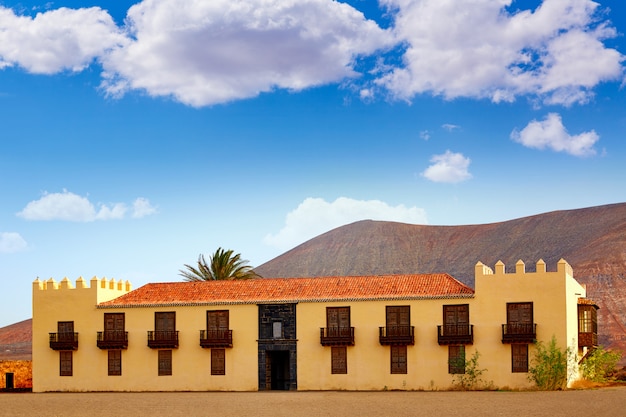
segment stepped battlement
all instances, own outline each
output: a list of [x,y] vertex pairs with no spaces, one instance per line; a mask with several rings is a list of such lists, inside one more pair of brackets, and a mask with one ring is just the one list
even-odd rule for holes
[[132,287],[129,281],[102,278],[93,277],[88,285],[84,278],[81,276],[76,281],[75,287],[70,280],[66,277],[59,282],[56,281],[52,278],[43,281],[38,278],[33,282],[33,290],[65,290],[88,289],[106,289],[119,291],[121,296],[124,293],[131,291]]
[[573,268],[562,258],[557,264],[557,271],[551,273],[547,271],[545,262],[541,259],[536,264],[536,268],[535,272],[526,272],[525,264],[522,260],[518,260],[515,265],[515,272],[506,272],[505,264],[501,261],[498,261],[495,265],[493,269],[479,261],[475,266],[475,277],[489,276],[491,275],[495,276],[514,275],[532,275],[557,274],[560,276],[568,276],[573,277]]

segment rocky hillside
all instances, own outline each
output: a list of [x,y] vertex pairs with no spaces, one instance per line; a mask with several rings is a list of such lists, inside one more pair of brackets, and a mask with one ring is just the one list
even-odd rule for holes
[[549,271],[556,270],[556,264],[561,257],[572,265],[576,280],[587,285],[588,297],[599,303],[600,343],[606,347],[619,348],[626,353],[626,203],[617,204],[575,210],[559,211],[498,223],[462,226],[427,226],[378,221],[362,221],[340,227],[317,237],[256,268],[256,272],[265,277],[292,277],[338,275],[361,275],[403,273],[425,273],[446,272],[469,285],[473,285],[474,264],[480,261],[492,267],[501,259],[512,272],[519,258],[526,263],[527,271],[532,271],[537,260],[544,259]]
[[32,355],[32,320],[29,319],[6,327],[0,328],[0,361],[30,360]]

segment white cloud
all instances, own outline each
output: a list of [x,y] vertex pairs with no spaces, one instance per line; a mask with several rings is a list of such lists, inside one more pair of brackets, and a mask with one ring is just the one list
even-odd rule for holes
[[434,182],[451,183],[458,183],[470,179],[472,176],[468,170],[471,160],[460,153],[454,153],[448,150],[443,154],[431,156],[430,162],[432,163],[421,175]]
[[446,123],[442,125],[442,127],[443,129],[449,132],[452,132],[456,130],[460,129],[460,126],[454,124]]
[[16,15],[11,9],[0,6],[0,69],[17,65],[32,73],[50,74],[65,70],[80,71],[115,45],[120,45],[126,41],[126,37],[121,33],[108,13],[98,7],[78,9],[61,8],[38,14],[34,17]]
[[156,213],[157,211],[156,207],[152,206],[148,199],[140,197],[136,199],[133,203],[133,207],[132,218],[142,218]]
[[[126,204],[122,203],[107,204],[99,203],[97,207],[86,198],[64,190],[62,193],[45,193],[40,199],[29,202],[24,209],[16,215],[27,220],[37,220],[42,221],[55,220],[81,222],[89,222],[97,220],[102,220],[123,219],[126,215],[128,208]],[[143,198],[138,198],[133,204],[133,212],[132,216],[137,218],[152,214],[157,212],[147,199]]]
[[429,131],[427,130],[422,130],[424,131],[420,131],[419,135],[422,140],[428,141],[431,137],[431,135]]
[[391,46],[393,40],[389,32],[382,29],[373,21],[365,19],[363,14],[345,3],[325,0],[173,0],[153,1],[147,0],[130,7],[127,18],[127,29],[132,40],[129,44],[115,50],[104,59],[105,79],[103,86],[109,94],[118,95],[132,89],[145,90],[150,96],[170,96],[188,105],[201,106],[247,98],[278,88],[298,91],[309,87],[338,82],[357,75],[354,68],[356,58],[361,55],[368,55],[383,47]]
[[21,251],[27,249],[27,243],[19,233],[11,232],[0,232],[0,253],[13,253]]
[[542,149],[548,148],[558,152],[564,152],[576,156],[590,156],[596,154],[596,150],[592,147],[599,139],[599,135],[593,130],[576,135],[570,135],[562,122],[561,116],[556,113],[549,113],[543,121],[532,120],[528,125],[520,131],[514,130],[511,134],[511,139],[529,148]]
[[337,227],[364,219],[392,221],[417,224],[426,224],[426,215],[423,209],[415,207],[407,207],[400,205],[393,207],[384,202],[377,200],[357,200],[341,197],[332,202],[328,202],[321,198],[307,198],[294,210],[287,214],[284,227],[277,234],[268,234],[264,239],[264,243],[285,250],[290,249],[303,242]]
[[569,105],[578,102],[586,102],[592,95],[591,88],[604,81],[622,79],[624,71],[621,65],[625,58],[617,50],[606,47],[602,41],[617,36],[616,32],[598,11],[598,4],[590,0],[544,0],[536,10],[511,10],[518,7],[517,3],[507,0],[382,0],[381,3],[394,10],[396,36],[406,42],[407,48],[403,56],[405,67],[393,69],[379,79],[379,84],[385,86],[399,99],[409,100],[416,94],[430,93],[450,99],[458,97],[489,98],[495,102],[512,101],[519,95],[537,95],[548,103]]
[[[106,11],[98,7],[75,9],[64,8],[38,13],[33,17],[18,15],[11,9],[0,6],[0,69],[17,65],[33,73],[53,74],[62,71],[80,71],[96,61],[103,67],[101,88],[109,95],[119,97],[129,91],[137,90],[156,97],[169,97],[191,106],[202,106],[249,98],[278,89],[294,91],[363,77],[363,84],[353,89],[364,101],[371,101],[382,89],[398,99],[410,101],[417,94],[430,94],[450,99],[458,97],[487,98],[495,102],[515,100],[518,96],[527,95],[549,104],[569,105],[589,101],[593,96],[593,88],[604,81],[624,79],[624,55],[604,44],[607,39],[615,38],[618,34],[593,0],[545,0],[534,10],[517,10],[522,6],[511,0],[380,0],[381,7],[389,8],[393,21],[389,29],[383,29],[349,4],[329,0],[145,0],[129,8],[124,27],[118,27]],[[358,66],[362,57],[370,58],[372,69]],[[389,51],[394,49],[402,50],[400,59]]]

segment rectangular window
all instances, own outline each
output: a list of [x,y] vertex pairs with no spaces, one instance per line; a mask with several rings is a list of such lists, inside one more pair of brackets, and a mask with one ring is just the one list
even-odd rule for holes
[[391,345],[391,374],[407,374],[407,345]]
[[274,339],[278,339],[282,338],[282,322],[280,321],[276,321],[272,323],[273,327],[272,326],[273,333],[273,337]]
[[207,330],[228,330],[229,326],[229,310],[214,310],[212,311],[207,311]]
[[211,375],[225,375],[225,349],[217,349],[213,348],[215,349],[211,349]]
[[386,318],[387,336],[405,336],[409,335],[410,329],[410,306],[386,306]]
[[155,312],[155,332],[174,332],[176,329],[175,318],[175,312]]
[[448,369],[448,373],[453,374],[465,374],[466,369],[465,366],[465,346],[461,345],[457,346],[451,345],[449,347]]
[[104,331],[125,331],[125,317],[124,313],[104,313]]
[[327,329],[329,337],[348,337],[351,335],[350,324],[350,307],[327,307]]
[[158,376],[168,376],[172,375],[172,350],[158,350]]
[[73,376],[73,351],[60,351],[60,376]]
[[528,372],[528,344],[511,344],[512,360],[512,373],[524,373]]
[[443,305],[443,312],[444,335],[462,335],[469,334],[469,304],[463,304],[461,305]]
[[58,337],[60,341],[63,340],[73,340],[74,336],[74,322],[72,321],[66,321],[64,322],[58,322],[57,328],[58,332]]
[[524,302],[522,303],[507,303],[507,324],[513,324],[528,325],[533,323],[533,302]]
[[122,350],[108,350],[108,376],[118,376],[122,375]]
[[343,346],[338,346],[336,347],[331,347],[331,374],[347,374],[347,347]]
[[123,341],[126,339],[125,324],[125,313],[104,313],[104,331],[103,340],[108,341]]
[[578,305],[579,332],[584,333],[597,333],[597,314],[596,310],[594,306]]

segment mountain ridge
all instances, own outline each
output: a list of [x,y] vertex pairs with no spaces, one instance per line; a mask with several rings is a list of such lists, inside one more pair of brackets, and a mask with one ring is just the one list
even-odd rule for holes
[[564,259],[573,267],[575,279],[587,286],[587,295],[600,305],[599,315],[600,323],[599,340],[602,345],[626,351],[626,202],[607,205],[569,210],[559,210],[496,223],[454,226],[433,226],[381,221],[364,220],[339,227],[314,238],[255,268],[256,272],[265,277],[287,277],[341,275],[371,275],[405,273],[448,273],[467,285],[474,286],[474,265],[480,261],[492,268],[498,260],[504,262],[508,271],[514,271],[517,260],[522,260],[529,272],[534,271],[536,262],[541,259],[545,262],[549,271],[556,270],[557,261]]

